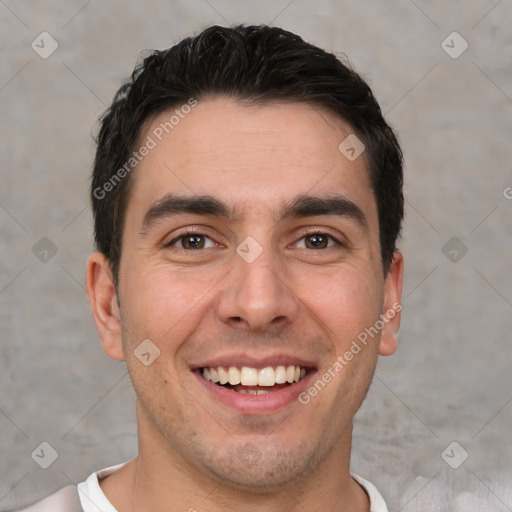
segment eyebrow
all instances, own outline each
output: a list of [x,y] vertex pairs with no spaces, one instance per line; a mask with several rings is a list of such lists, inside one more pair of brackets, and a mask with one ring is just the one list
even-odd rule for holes
[[159,220],[181,214],[187,214],[206,215],[224,218],[228,220],[237,220],[240,216],[238,210],[211,196],[206,195],[198,196],[193,196],[175,195],[169,194],[159,200],[151,206],[144,216],[141,227],[144,231],[148,229]]
[[305,195],[300,195],[283,206],[280,219],[313,216],[337,216],[343,218],[348,218],[357,222],[360,226],[366,230],[368,229],[368,222],[366,217],[362,210],[356,203],[341,195],[336,195],[325,197],[320,197]]
[[[239,209],[209,195],[192,196],[168,194],[153,204],[145,214],[141,226],[142,231],[147,230],[159,220],[181,214],[188,214],[205,215],[217,217],[232,221],[240,220],[242,216]],[[343,196],[339,195],[324,197],[305,195],[300,195],[282,204],[280,209],[279,220],[312,216],[335,216],[355,220],[363,229],[368,230],[368,221],[362,210],[357,204]]]

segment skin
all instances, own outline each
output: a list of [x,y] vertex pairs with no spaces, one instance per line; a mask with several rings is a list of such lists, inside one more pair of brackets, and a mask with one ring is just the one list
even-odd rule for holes
[[[305,406],[296,401],[272,413],[246,415],[213,399],[190,368],[220,354],[241,353],[255,355],[291,354],[314,362],[319,375],[350,347],[352,340],[401,300],[403,257],[397,251],[386,276],[382,268],[376,203],[370,184],[364,154],[351,163],[337,148],[352,129],[329,113],[304,104],[284,103],[252,106],[222,96],[201,101],[138,165],[127,209],[119,277],[119,308],[108,262],[102,254],[92,253],[87,264],[87,288],[103,349],[112,359],[125,360],[137,395],[138,456],[120,470],[100,482],[107,497],[120,512],[181,510],[236,511],[369,511],[367,494],[350,476],[349,466],[353,418],[368,390],[379,355],[394,354],[400,318],[399,312],[313,400]],[[160,218],[149,226],[142,226],[147,210],[167,194],[212,196],[239,210],[236,220],[188,213]],[[302,193],[326,198],[336,192],[356,204],[364,214],[366,227],[349,216],[321,215],[280,219],[280,206]],[[160,355],[147,367],[134,356],[135,347],[148,338],[160,349]],[[236,247],[250,235],[264,250],[254,262],[248,263],[236,253]],[[182,248],[190,238],[168,244],[184,233],[182,228],[194,228],[207,236],[204,249]],[[312,248],[311,230],[332,236],[327,247]],[[163,113],[154,118],[141,140],[170,115]]]

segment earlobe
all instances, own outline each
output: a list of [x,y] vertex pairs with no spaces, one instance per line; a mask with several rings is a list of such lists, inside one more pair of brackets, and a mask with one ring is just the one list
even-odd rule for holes
[[398,251],[395,251],[388,273],[385,279],[384,292],[383,311],[382,313],[384,325],[382,331],[379,349],[379,355],[387,356],[395,353],[397,349],[397,335],[399,330],[402,306],[401,303],[403,272],[404,267],[402,254]]
[[99,252],[95,252],[88,257],[86,273],[86,287],[90,302],[94,319],[102,345],[104,352],[110,357],[119,361],[124,360],[119,314],[119,310],[116,291],[111,274],[109,262],[105,256]]

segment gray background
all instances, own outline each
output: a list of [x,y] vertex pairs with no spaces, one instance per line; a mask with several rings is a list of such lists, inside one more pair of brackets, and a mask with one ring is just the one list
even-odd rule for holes
[[[512,275],[510,271],[512,203],[503,193],[512,183],[511,161],[512,95],[512,0],[442,1],[242,1],[224,0],[162,1],[0,1],[2,59],[0,63],[0,327],[0,509],[13,507],[43,496],[65,484],[83,480],[91,471],[132,458],[136,449],[134,395],[124,365],[108,359],[101,350],[83,287],[86,256],[92,249],[92,223],[87,194],[97,120],[144,49],[163,48],[212,24],[269,23],[297,32],[307,40],[332,51],[346,53],[356,69],[368,79],[392,125],[398,130],[406,158],[407,215],[401,245],[406,263],[403,324],[398,354],[381,360],[368,398],[356,419],[352,469],[375,483],[394,510],[512,511],[512,399],[510,329],[512,325]],[[30,46],[43,30],[49,32],[60,46],[48,59],[41,58]],[[46,471],[38,466],[30,454],[45,440],[60,454]],[[451,57],[441,43],[455,30],[470,44],[459,58]],[[465,449],[470,457],[454,470],[440,455],[453,440],[460,444],[448,450],[446,460],[457,466]],[[446,41],[452,53],[463,48],[453,36]]]

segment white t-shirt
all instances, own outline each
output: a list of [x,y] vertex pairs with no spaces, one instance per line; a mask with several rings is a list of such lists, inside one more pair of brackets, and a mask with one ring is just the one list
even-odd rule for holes
[[[126,462],[103,469],[90,475],[85,482],[79,483],[77,487],[84,512],[118,512],[107,499],[102,490],[99,484],[99,480],[113,473],[124,465]],[[370,512],[389,512],[384,500],[374,485],[357,475],[352,474],[352,476],[366,491],[370,499],[371,505]]]

